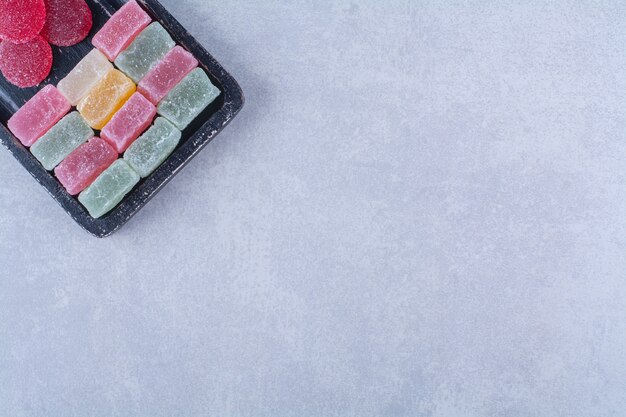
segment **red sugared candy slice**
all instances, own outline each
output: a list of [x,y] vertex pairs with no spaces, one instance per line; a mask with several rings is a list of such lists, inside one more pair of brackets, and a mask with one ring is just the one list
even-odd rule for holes
[[53,45],[60,46],[71,46],[80,42],[86,38],[92,27],[92,14],[85,0],[45,0],[45,4],[47,11],[46,21],[41,32],[41,36]]
[[35,86],[42,82],[49,74],[52,66],[52,50],[50,46],[40,35],[26,43],[20,44],[16,44],[6,41],[0,42],[0,70],[6,79],[13,84],[22,88]]
[[33,39],[39,34],[43,27],[46,20],[46,10],[44,0],[0,0],[0,39],[7,40],[14,43],[24,43]]

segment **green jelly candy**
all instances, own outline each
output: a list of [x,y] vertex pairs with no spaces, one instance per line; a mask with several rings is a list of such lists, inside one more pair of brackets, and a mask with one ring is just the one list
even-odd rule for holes
[[175,46],[175,42],[160,23],[156,22],[151,24],[140,33],[126,50],[122,51],[115,60],[115,65],[136,83],[137,83]]
[[220,95],[219,89],[213,85],[204,71],[200,68],[197,68],[191,72],[176,86],[167,95],[160,103],[157,108],[158,114],[166,118],[174,124],[179,130],[183,130],[211,103]]
[[124,158],[133,169],[142,177],[146,177],[162,164],[173,151],[179,142],[181,137],[181,132],[177,128],[164,118],[160,117],[155,120],[154,125],[133,143],[124,154]]
[[48,132],[32,145],[30,149],[32,154],[40,161],[46,170],[52,170],[79,146],[94,136],[94,132],[80,114],[76,111],[67,115],[51,128]]
[[95,180],[90,186],[80,193],[78,199],[87,209],[92,217],[98,218],[112,210],[139,181],[141,177],[122,159],[118,159]]

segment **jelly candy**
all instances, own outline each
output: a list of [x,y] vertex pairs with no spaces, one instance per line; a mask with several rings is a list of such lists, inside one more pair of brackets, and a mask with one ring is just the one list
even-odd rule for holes
[[0,70],[7,80],[13,84],[21,88],[30,87],[40,84],[49,74],[52,66],[52,50],[50,46],[40,35],[25,43],[20,44],[16,44],[6,41],[0,42]]
[[176,44],[160,23],[156,22],[151,24],[140,33],[127,49],[120,53],[115,61],[115,65],[135,82],[139,82]]
[[59,46],[71,46],[80,42],[86,38],[92,27],[92,14],[85,0],[45,0],[46,10],[47,14],[45,23],[41,31],[41,36],[51,44]]
[[165,55],[165,56],[141,81],[138,86],[138,91],[140,92],[154,104],[157,105],[175,85],[176,85],[192,70],[197,67],[198,62],[191,53],[179,46],[176,46]]
[[106,73],[104,77],[99,81],[79,103],[77,108],[91,127],[98,130],[103,128],[117,111],[120,109],[125,102],[136,90],[135,84],[128,78],[118,70],[112,69]]
[[113,66],[103,54],[98,49],[94,49],[84,57],[72,70],[66,77],[59,82],[57,86],[59,90],[68,100],[75,107],[79,102]]
[[104,25],[94,36],[92,41],[93,45],[101,51],[110,61],[114,61],[122,50],[124,50],[135,38],[151,21],[149,15],[139,6],[135,0],[131,0],[123,6],[115,13],[111,17]]
[[179,130],[183,130],[212,102],[219,96],[220,92],[218,88],[213,85],[204,71],[200,67],[192,71],[175,87],[166,96],[157,107],[158,114],[166,118],[176,126]]
[[35,38],[41,32],[46,20],[46,10],[44,0],[0,0],[0,39],[9,41],[12,43],[22,43],[27,42]]
[[140,178],[138,174],[122,159],[118,159],[108,168],[89,186],[85,190],[81,192],[78,198],[81,203],[85,206],[92,217],[97,218],[101,217],[115,207],[134,186],[139,182]]
[[135,171],[142,177],[146,177],[162,164],[173,151],[179,143],[181,137],[181,133],[177,128],[164,118],[157,118],[153,126],[133,143],[124,154],[124,158]]
[[67,157],[74,150],[93,136],[93,131],[78,112],[72,112],[66,116],[54,126],[30,148],[31,152],[42,164],[46,170],[51,170]]
[[30,146],[34,143],[64,116],[71,109],[71,105],[59,91],[53,85],[47,85],[38,92],[15,113],[9,120],[7,124],[9,129],[20,141],[24,146]]
[[156,114],[156,110],[155,106],[139,93],[135,93],[113,117],[101,131],[101,137],[117,150],[118,153],[123,153],[134,140],[149,127]]
[[117,159],[118,155],[116,151],[107,143],[102,139],[95,137],[88,142],[83,144],[76,149],[57,166],[54,172],[61,183],[71,195],[76,195],[89,185],[107,168]]

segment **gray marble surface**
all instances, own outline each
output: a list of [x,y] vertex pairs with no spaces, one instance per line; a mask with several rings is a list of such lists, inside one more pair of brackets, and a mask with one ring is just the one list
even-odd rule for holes
[[531,416],[605,417],[626,415],[626,8],[621,1],[373,1],[246,1],[164,0],[165,6],[239,79],[248,99],[242,114],[118,234],[101,241],[84,233],[4,149],[0,155],[0,417],[120,416],[347,417],[430,416],[434,417]]

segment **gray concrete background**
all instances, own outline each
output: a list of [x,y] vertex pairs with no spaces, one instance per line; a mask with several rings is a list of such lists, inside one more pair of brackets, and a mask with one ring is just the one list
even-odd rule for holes
[[619,1],[262,1],[163,0],[166,6],[239,80],[248,98],[241,115],[117,235],[100,241],[84,233],[4,149],[0,155],[0,416],[224,416],[319,417],[626,416],[626,5]]

